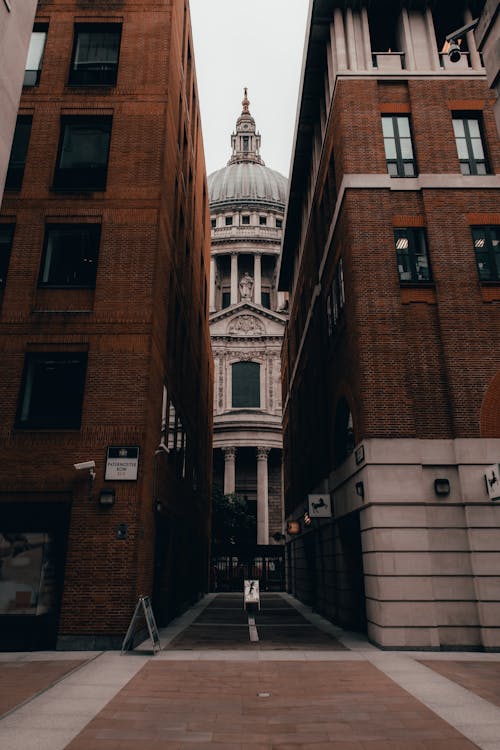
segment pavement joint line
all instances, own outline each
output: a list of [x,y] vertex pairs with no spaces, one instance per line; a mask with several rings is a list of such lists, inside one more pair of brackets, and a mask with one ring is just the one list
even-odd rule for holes
[[259,640],[258,631],[255,622],[255,616],[249,613],[248,616],[248,623],[250,642],[258,642]]
[[[76,666],[66,673],[55,679],[48,685],[38,691],[4,713],[0,715],[0,722],[42,695],[66,679],[70,677],[83,668],[87,666],[102,655],[105,652],[101,651],[82,663]],[[23,663],[30,663],[26,660],[20,659]]]

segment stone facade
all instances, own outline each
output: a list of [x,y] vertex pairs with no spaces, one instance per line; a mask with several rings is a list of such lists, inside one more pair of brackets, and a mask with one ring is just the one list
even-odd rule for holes
[[[280,357],[283,332],[287,318],[285,295],[276,291],[275,267],[279,252],[286,195],[286,178],[266,167],[260,155],[260,136],[257,132],[245,90],[242,111],[231,139],[233,152],[227,166],[209,176],[208,181],[212,232],[210,304],[210,329],[214,359],[214,422],[215,478],[226,494],[235,492],[247,498],[251,508],[256,507],[258,536],[257,545],[275,544],[272,534],[282,532],[281,455],[282,450]],[[240,397],[237,368],[240,363],[254,363],[255,381],[252,394]],[[243,369],[242,378],[247,377]]]
[[[482,3],[400,5],[389,1],[382,16],[373,4],[333,1],[312,4],[286,225],[280,267],[280,289],[291,291],[290,318],[283,349],[285,513],[288,519],[301,522],[301,533],[288,544],[290,586],[296,594],[343,625],[366,629],[371,640],[384,647],[499,649],[500,580],[499,576],[500,506],[488,496],[485,480],[487,466],[500,463],[500,413],[499,330],[500,276],[481,249],[498,247],[500,147],[493,108],[495,102],[471,31],[463,41],[461,62],[452,64],[442,46],[446,35],[479,15]],[[309,492],[331,494],[334,516],[304,524]],[[465,125],[475,128],[484,150],[465,154]]]

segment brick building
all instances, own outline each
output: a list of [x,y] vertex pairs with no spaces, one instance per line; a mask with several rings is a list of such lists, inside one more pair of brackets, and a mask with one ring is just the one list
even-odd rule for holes
[[[493,109],[494,101],[472,31],[463,36],[460,62],[449,61],[444,36],[480,15],[482,2],[344,2],[313,0],[305,54],[280,271],[280,289],[291,291],[290,318],[283,351],[285,500],[287,519],[299,521],[299,533],[287,543],[290,589],[339,624],[366,630],[372,641],[383,646],[410,648],[499,648],[500,580],[499,573],[500,509],[493,499],[500,451],[500,150]],[[309,494],[323,494],[323,501],[308,505]],[[319,517],[325,508],[332,500],[332,516]]]
[[35,21],[33,67],[27,70],[0,224],[1,249],[0,328],[0,472],[1,536],[0,616],[3,647],[112,647],[120,644],[139,594],[151,594],[158,622],[165,623],[206,589],[208,570],[209,502],[211,487],[212,365],[208,323],[208,282],[210,242],[207,191],[188,4],[183,0],[123,1],[40,0]]

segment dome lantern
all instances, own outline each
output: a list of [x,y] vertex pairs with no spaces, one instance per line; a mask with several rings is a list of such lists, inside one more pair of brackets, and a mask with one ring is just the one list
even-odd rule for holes
[[228,162],[228,166],[234,164],[245,162],[251,162],[264,165],[264,162],[260,156],[259,152],[261,141],[261,136],[256,130],[256,126],[255,121],[249,110],[249,103],[246,86],[244,89],[244,97],[242,101],[242,111],[236,123],[236,127],[235,131],[231,136],[232,156]]

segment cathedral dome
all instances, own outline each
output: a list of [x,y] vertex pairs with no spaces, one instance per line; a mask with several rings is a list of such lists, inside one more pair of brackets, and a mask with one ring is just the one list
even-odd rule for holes
[[255,121],[250,112],[247,91],[245,87],[241,114],[237,119],[235,132],[231,135],[232,154],[226,167],[216,171],[208,176],[209,198],[211,209],[224,208],[231,204],[242,202],[266,204],[283,208],[286,202],[288,180],[278,172],[266,167],[260,155],[260,146],[261,138],[256,129]]
[[243,161],[230,164],[208,176],[209,201],[212,208],[219,204],[225,205],[242,201],[259,202],[284,205],[287,197],[287,179],[278,172],[267,167],[260,163],[248,161]]

